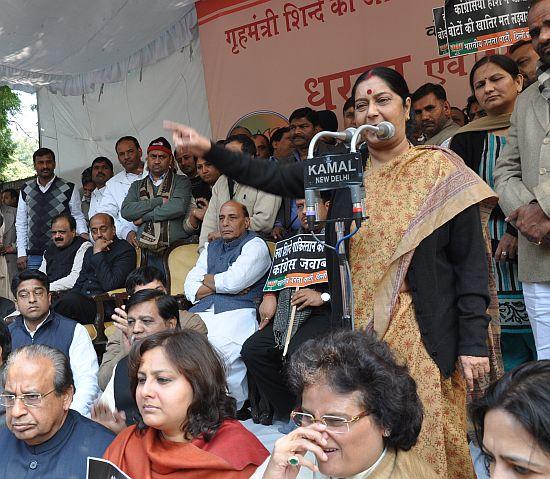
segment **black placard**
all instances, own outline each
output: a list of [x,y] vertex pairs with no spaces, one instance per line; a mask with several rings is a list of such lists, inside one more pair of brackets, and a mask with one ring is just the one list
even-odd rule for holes
[[[326,266],[326,257],[324,246],[320,243],[310,234],[300,234],[276,243],[272,265],[268,279],[264,287],[264,291],[278,291],[287,288],[306,287],[315,284],[324,283],[328,281]],[[320,241],[324,241],[324,234],[316,235]]]
[[87,468],[87,472],[86,479],[132,479],[122,471],[115,465],[109,461],[105,459],[100,458],[88,457]]
[[306,165],[304,171],[304,184],[306,189],[324,190],[344,188],[353,184],[363,184],[363,171],[360,153],[348,153],[350,154],[330,155],[316,157],[306,160]]
[[510,45],[522,39],[528,39],[527,14],[530,0],[446,0],[445,5],[445,19],[450,56],[463,55]]

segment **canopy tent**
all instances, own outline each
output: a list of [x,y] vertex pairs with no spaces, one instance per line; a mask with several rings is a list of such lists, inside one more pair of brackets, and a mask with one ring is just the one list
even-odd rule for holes
[[185,120],[207,135],[211,134],[194,0],[94,0],[50,0],[46,2],[37,0],[3,0],[0,24],[0,83],[18,89],[37,92],[41,144],[55,150],[58,161],[58,174],[76,182],[95,156],[103,155],[115,159],[114,142],[122,135],[135,135],[144,148],[154,138],[168,133],[162,130],[162,119]]

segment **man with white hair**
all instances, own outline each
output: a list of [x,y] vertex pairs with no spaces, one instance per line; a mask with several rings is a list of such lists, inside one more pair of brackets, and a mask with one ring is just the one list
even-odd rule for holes
[[0,395],[0,404],[6,408],[6,428],[0,429],[0,449],[2,453],[0,464],[0,478],[32,477],[37,479],[66,478],[86,478],[87,456],[102,457],[105,450],[114,438],[114,433],[85,417],[70,408],[75,390],[71,368],[67,357],[60,351],[45,345],[34,344],[17,349],[8,359],[5,372],[6,380],[4,391]]

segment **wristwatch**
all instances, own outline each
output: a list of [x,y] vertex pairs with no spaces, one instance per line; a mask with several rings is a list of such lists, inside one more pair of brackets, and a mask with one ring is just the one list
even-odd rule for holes
[[325,292],[320,295],[321,299],[324,303],[328,303],[330,301],[331,297],[329,293],[327,292]]

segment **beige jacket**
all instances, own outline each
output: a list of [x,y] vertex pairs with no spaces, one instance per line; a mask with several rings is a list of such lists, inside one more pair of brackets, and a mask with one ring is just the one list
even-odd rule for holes
[[[235,182],[234,196],[233,200],[237,201],[243,204],[247,207],[251,219],[250,230],[259,233],[269,234],[273,228],[274,223],[280,206],[282,201],[281,197],[266,193],[249,186],[243,185]],[[223,175],[219,177],[212,190],[212,197],[203,220],[199,242],[199,248],[201,250],[208,237],[208,234],[219,230],[219,213],[222,205],[230,199],[227,177]]]
[[[518,97],[511,119],[511,124],[507,138],[507,145],[497,160],[494,174],[496,190],[500,198],[499,203],[506,216],[519,207],[527,204],[536,199],[546,215],[550,217],[550,105],[540,94],[539,83],[535,82]],[[550,247],[538,246],[529,242],[523,235],[518,234],[518,245],[519,279],[524,282],[543,282],[550,281]]]
[[[101,364],[99,368],[98,377],[98,384],[103,391],[109,382],[116,364],[123,358],[128,355],[128,351],[123,342],[123,334],[117,327],[111,336],[108,339],[105,352],[103,355]],[[192,329],[207,336],[207,327],[199,315],[185,311],[180,311],[179,321],[181,329]]]
[[[374,470],[362,472],[352,476],[348,476],[346,479],[437,479],[440,478],[426,462],[416,455],[415,451],[396,451],[392,449],[388,449],[386,453]],[[264,473],[271,457],[270,455],[266,460],[249,479],[262,479]],[[298,476],[307,478],[312,477],[311,471],[302,468]],[[314,476],[319,479],[334,479],[319,473]],[[313,462],[314,457],[309,452],[306,457]]]

